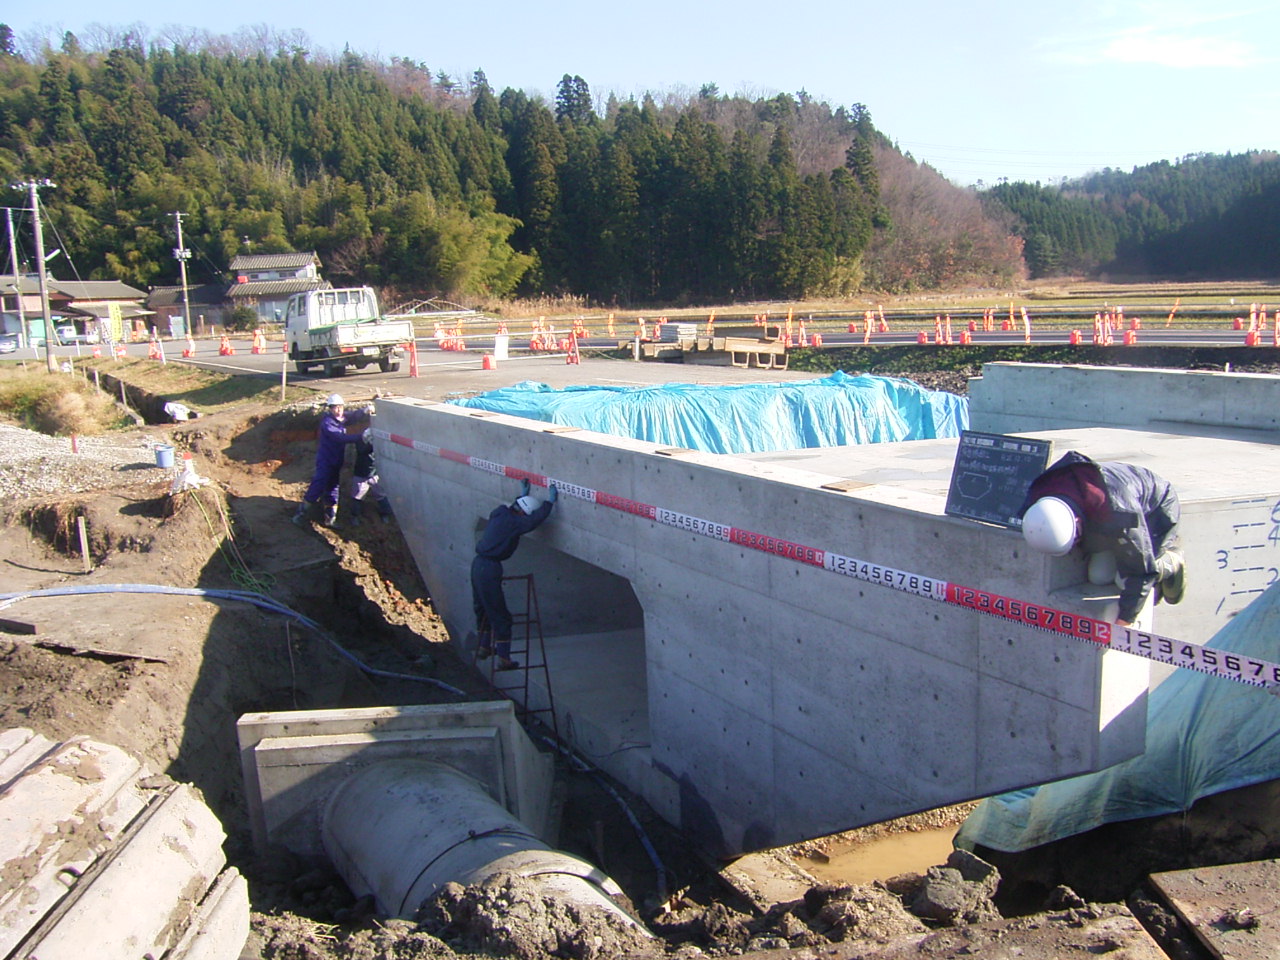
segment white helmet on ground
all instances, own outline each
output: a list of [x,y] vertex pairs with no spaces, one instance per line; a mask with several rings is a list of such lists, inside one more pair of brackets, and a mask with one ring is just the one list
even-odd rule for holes
[[535,497],[526,495],[518,498],[515,502],[516,506],[526,515],[531,515],[541,504]]
[[332,393],[325,400],[326,406],[333,406],[344,405],[344,399],[340,394]]
[[1055,556],[1062,556],[1069,552],[1075,543],[1079,534],[1079,522],[1074,510],[1068,502],[1058,497],[1046,496],[1037,500],[1027,509],[1022,521],[1022,530],[1025,540],[1033,549]]

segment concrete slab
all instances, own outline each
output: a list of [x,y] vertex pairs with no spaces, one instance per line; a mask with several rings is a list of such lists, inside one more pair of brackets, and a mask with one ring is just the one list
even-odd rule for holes
[[553,758],[532,743],[516,721],[511,701],[245,714],[236,724],[255,847],[264,853],[271,843],[280,843],[302,856],[320,856],[322,848],[317,821],[319,809],[331,791],[353,768],[391,757],[414,757],[454,764],[486,785],[494,798],[540,835],[549,829]]
[[1248,430],[1272,432],[1272,443],[1280,442],[1273,432],[1280,428],[1280,377],[1264,374],[1148,368],[1105,367],[1018,363],[990,363],[983,366],[983,375],[969,382],[972,429],[1000,433],[1017,433],[1032,430],[1072,428],[1108,424],[1140,430],[1153,429],[1174,433],[1220,434],[1221,430]]
[[1280,954],[1280,859],[1152,874],[1152,883],[1212,954],[1224,960],[1270,960]]
[[0,846],[6,853],[0,893],[0,953],[60,960],[83,957],[89,944],[93,955],[111,959],[161,955],[192,960],[236,960],[248,936],[248,889],[236,870],[226,870],[221,846],[226,837],[219,823],[192,788],[152,774],[135,758],[114,746],[78,738],[55,745],[23,728],[0,733],[0,758],[4,787],[0,794]]
[[[586,721],[611,722],[599,692],[645,690],[648,752],[625,750],[629,765],[611,771],[715,854],[729,856],[1101,768],[1142,751],[1151,661],[1106,652],[1096,644],[968,610],[944,591],[967,588],[1079,617],[1103,619],[1109,600],[1086,589],[1083,559],[1032,554],[1014,531],[944,514],[956,440],[738,456],[666,451],[642,442],[408,400],[378,401],[378,461],[415,559],[447,628],[457,638],[473,627],[468,570],[477,534],[493,505],[512,498],[522,475],[562,490],[553,519],[526,538],[506,567],[509,575],[535,573],[548,650],[560,639],[627,629],[642,635],[643,667],[628,684],[605,648],[584,644],[571,663],[552,670],[561,732],[577,730],[593,752],[611,741]],[[1048,432],[1057,449],[1146,464],[1178,486],[1184,505],[1183,539],[1192,573],[1183,605],[1150,609],[1141,625],[1175,639],[1203,642],[1262,590],[1272,572],[1249,553],[1263,548],[1280,507],[1280,459],[1274,444],[1092,427]],[[613,738],[609,754],[633,738],[629,729]]]

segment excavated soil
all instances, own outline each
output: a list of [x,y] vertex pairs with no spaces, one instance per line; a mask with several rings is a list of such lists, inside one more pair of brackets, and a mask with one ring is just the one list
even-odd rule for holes
[[[578,915],[540,897],[517,877],[498,877],[475,889],[449,888],[414,922],[375,917],[326,866],[299,862],[286,853],[253,856],[234,734],[236,718],[248,711],[446,702],[457,698],[436,680],[483,700],[492,694],[479,673],[454,655],[396,524],[299,528],[288,519],[311,473],[317,411],[260,409],[223,414],[139,433],[137,462],[114,466],[98,489],[9,499],[0,528],[0,564],[6,591],[130,584],[204,591],[203,595],[113,591],[23,600],[0,611],[4,618],[29,622],[37,633],[0,632],[0,724],[29,727],[58,740],[83,733],[134,752],[157,771],[196,785],[226,828],[228,858],[249,878],[253,929],[245,957],[286,958],[611,957],[723,955],[919,937],[944,922],[909,911],[923,881],[918,875],[868,887],[814,887],[803,899],[761,911],[733,894],[679,836],[634,800],[636,812],[667,867],[668,896],[662,900],[651,860],[622,813],[592,777],[567,768],[559,770],[563,830],[558,846],[595,862],[624,888],[640,918],[659,936],[649,941],[609,918]],[[1059,883],[1071,883],[1086,899],[1122,900],[1137,888],[1149,864],[1229,862],[1273,850],[1274,820],[1255,816],[1246,830],[1230,830],[1232,802],[1223,802],[1205,818],[1161,818],[1133,831],[1063,841],[1047,856],[999,865],[1013,877],[1005,913],[1040,910]],[[256,590],[317,621],[354,657],[403,679],[373,679],[337,654],[328,641],[253,605],[220,594]],[[147,436],[191,452],[206,486],[171,497],[169,472],[154,468]],[[1142,901],[1150,930],[1165,926],[1167,942],[1177,945],[1178,925],[1157,905]],[[919,382],[940,389],[962,389],[963,374],[922,375]],[[1251,790],[1241,801],[1273,807],[1270,786]],[[76,531],[83,517],[92,569],[86,574]],[[999,916],[989,900],[962,924]],[[1046,937],[1071,916],[1044,914]]]

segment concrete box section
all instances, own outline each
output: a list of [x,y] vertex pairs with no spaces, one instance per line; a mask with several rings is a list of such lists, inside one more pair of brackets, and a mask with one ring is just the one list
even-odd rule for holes
[[470,776],[485,786],[493,800],[542,836],[549,831],[552,757],[532,743],[516,720],[511,701],[261,713],[242,715],[237,730],[255,847],[263,853],[272,845],[282,846],[303,857],[324,857],[317,814],[329,797],[353,770],[384,760],[410,758],[438,761]]
[[996,433],[1014,433],[1105,425],[1173,433],[1220,433],[1222,429],[1276,431],[1280,426],[1280,377],[1265,374],[1018,363],[992,363],[984,365],[982,377],[969,380],[971,429]]
[[[1015,532],[943,514],[955,440],[731,457],[659,448],[643,442],[419,401],[380,400],[377,419],[379,467],[433,600],[455,639],[472,628],[469,568],[477,535],[492,507],[517,495],[519,475],[558,482],[562,497],[550,521],[525,539],[505,572],[535,575],[561,731],[574,742],[590,736],[587,753],[710,851],[726,855],[792,842],[959,801],[1102,768],[1142,751],[1149,662],[937,601],[946,581],[1093,617],[1106,602],[1089,598],[1081,561],[1029,553]],[[1122,453],[1183,484],[1191,458],[1206,480],[1184,497],[1189,516],[1234,504],[1254,524],[1280,499],[1280,471],[1252,469],[1257,447],[1188,451],[1185,438],[1081,430],[1058,441],[1102,458]],[[1235,586],[1206,575],[1224,544],[1195,534],[1196,578],[1174,624],[1207,635],[1230,609],[1202,610],[1214,589],[1234,597]],[[895,588],[846,575],[854,563],[901,570]]]

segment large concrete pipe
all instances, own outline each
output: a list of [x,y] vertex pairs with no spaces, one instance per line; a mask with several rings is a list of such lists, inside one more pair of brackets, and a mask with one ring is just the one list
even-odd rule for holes
[[323,812],[321,826],[323,845],[332,863],[357,896],[373,894],[381,913],[409,918],[446,883],[474,884],[500,873],[513,873],[536,882],[545,892],[578,905],[603,909],[643,929],[609,898],[622,893],[617,884],[590,863],[566,853],[553,850],[489,796],[482,783],[444,764],[426,760],[400,759],[374,763],[351,774],[330,796]]

